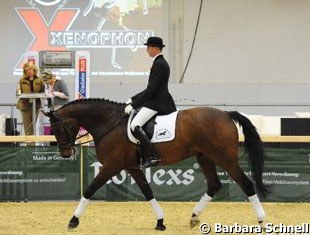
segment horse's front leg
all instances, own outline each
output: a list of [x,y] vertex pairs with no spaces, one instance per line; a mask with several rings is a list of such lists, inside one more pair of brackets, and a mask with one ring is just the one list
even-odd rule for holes
[[113,171],[109,170],[109,167],[102,167],[99,173],[94,179],[91,183],[86,189],[83,196],[80,201],[80,202],[74,213],[72,218],[70,220],[68,226],[69,229],[73,229],[79,226],[79,218],[83,215],[90,200],[90,199],[98,189],[102,186],[111,178],[116,175],[120,173],[121,170],[116,171],[116,170]]
[[166,228],[164,224],[163,225],[164,219],[164,214],[162,209],[155,198],[154,198],[152,190],[149,185],[146,178],[144,172],[139,169],[127,169],[127,170],[134,179],[142,192],[144,195],[147,201],[149,201],[153,210],[157,217],[157,223],[155,229],[156,230],[164,231]]

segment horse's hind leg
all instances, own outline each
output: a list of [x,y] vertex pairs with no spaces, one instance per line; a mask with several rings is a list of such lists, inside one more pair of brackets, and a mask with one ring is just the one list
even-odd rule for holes
[[243,191],[248,197],[249,201],[251,202],[253,209],[257,216],[259,224],[262,225],[265,219],[265,214],[264,210],[256,193],[252,182],[244,173],[237,162],[230,164],[224,168],[232,179],[240,186]]
[[220,181],[216,172],[216,167],[214,163],[204,156],[198,156],[197,160],[205,177],[207,181],[207,193],[204,194],[196,205],[193,211],[192,217],[190,221],[190,224],[191,228],[192,228],[200,223],[200,221],[198,217],[201,213],[203,210],[212,199],[215,194],[219,191],[222,186],[221,182]]
[[155,229],[158,230],[164,231],[166,228],[164,224],[163,225],[164,218],[164,214],[162,209],[154,197],[153,194],[152,190],[149,185],[147,181],[144,172],[139,169],[127,169],[127,170],[134,179],[142,192],[144,195],[147,201],[149,201],[152,207],[154,213],[156,214],[157,218],[157,223]]
[[115,170],[113,171],[109,170],[109,167],[102,167],[99,173],[94,179],[91,183],[86,189],[83,196],[80,201],[80,202],[74,213],[72,218],[70,220],[68,226],[69,229],[73,229],[77,227],[79,224],[79,219],[85,212],[87,206],[90,200],[90,199],[99,188],[106,183],[109,179],[118,174],[122,170]]

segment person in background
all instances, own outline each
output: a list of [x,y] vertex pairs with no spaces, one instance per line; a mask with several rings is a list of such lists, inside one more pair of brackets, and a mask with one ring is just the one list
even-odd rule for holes
[[160,158],[155,148],[154,148],[146,134],[142,128],[146,122],[150,120],[155,114],[166,115],[176,111],[176,106],[172,97],[168,89],[168,85],[170,70],[168,63],[163,57],[162,50],[165,45],[160,37],[149,37],[146,44],[148,54],[153,60],[153,64],[151,68],[147,86],[147,88],[141,92],[132,97],[126,102],[127,106],[125,108],[124,113],[130,114],[133,109],[140,109],[137,114],[133,119],[130,126],[131,129],[134,133],[135,137],[139,139],[141,145],[146,154],[145,167],[155,166],[160,162]]
[[[17,95],[25,93],[44,93],[44,84],[41,78],[38,77],[38,68],[34,64],[30,62],[26,62],[23,66],[23,74],[18,83],[17,91]],[[33,108],[32,104],[33,100],[28,98],[19,98],[16,107],[18,109],[21,111],[23,125],[24,127],[24,135],[34,135],[33,131],[33,127],[36,123],[36,122],[41,104],[40,98],[36,99],[36,112],[35,120],[33,120]]]
[[42,73],[41,77],[44,82],[47,86],[47,96],[52,99],[53,106],[54,110],[56,110],[60,108],[60,107],[68,102],[69,102],[69,93],[67,85],[65,81],[58,76],[52,73],[53,72],[49,69],[45,69]]

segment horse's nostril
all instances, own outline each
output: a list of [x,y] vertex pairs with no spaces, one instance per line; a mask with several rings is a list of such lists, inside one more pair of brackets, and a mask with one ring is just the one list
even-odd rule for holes
[[70,158],[71,156],[72,155],[64,154],[61,156],[64,158]]

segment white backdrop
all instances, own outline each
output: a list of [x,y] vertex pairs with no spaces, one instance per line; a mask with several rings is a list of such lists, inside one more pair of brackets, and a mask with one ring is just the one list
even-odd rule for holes
[[[167,46],[164,50],[164,54],[171,66],[171,82],[170,89],[178,105],[229,105],[220,107],[226,109],[236,109],[253,114],[284,115],[294,115],[294,111],[310,111],[307,105],[310,104],[309,80],[310,76],[310,4],[308,0],[203,0],[200,20],[192,55],[182,84],[178,84],[189,56],[194,35],[201,0],[163,0],[160,19],[152,17],[151,24],[156,25]],[[26,49],[31,41],[31,34],[22,23],[15,10],[10,12],[6,9],[16,7],[16,3],[26,5],[26,0],[15,1],[11,0],[1,0],[0,22],[3,33],[0,42],[1,55],[5,55],[0,62],[0,91],[1,103],[16,103],[15,86],[19,77],[12,76],[13,66],[7,62],[14,54]],[[91,77],[91,97],[103,97],[119,101],[125,101],[136,92],[144,88],[147,80],[147,76],[117,77],[95,75]],[[139,62],[131,61],[135,64],[140,64],[144,68],[149,68],[151,61],[142,47],[138,54]],[[106,58],[106,54],[96,50],[99,57],[91,61],[93,67],[101,63],[101,57]],[[73,76],[63,77],[68,82],[72,95],[74,90]],[[85,7],[87,1],[77,1],[69,0],[63,8],[80,2]],[[0,113],[11,113],[7,110],[2,110],[0,106]],[[266,107],[271,104],[280,104],[276,107]],[[53,14],[45,8],[46,14]],[[16,35],[17,30],[24,36]],[[83,22],[74,27],[82,27]]]

